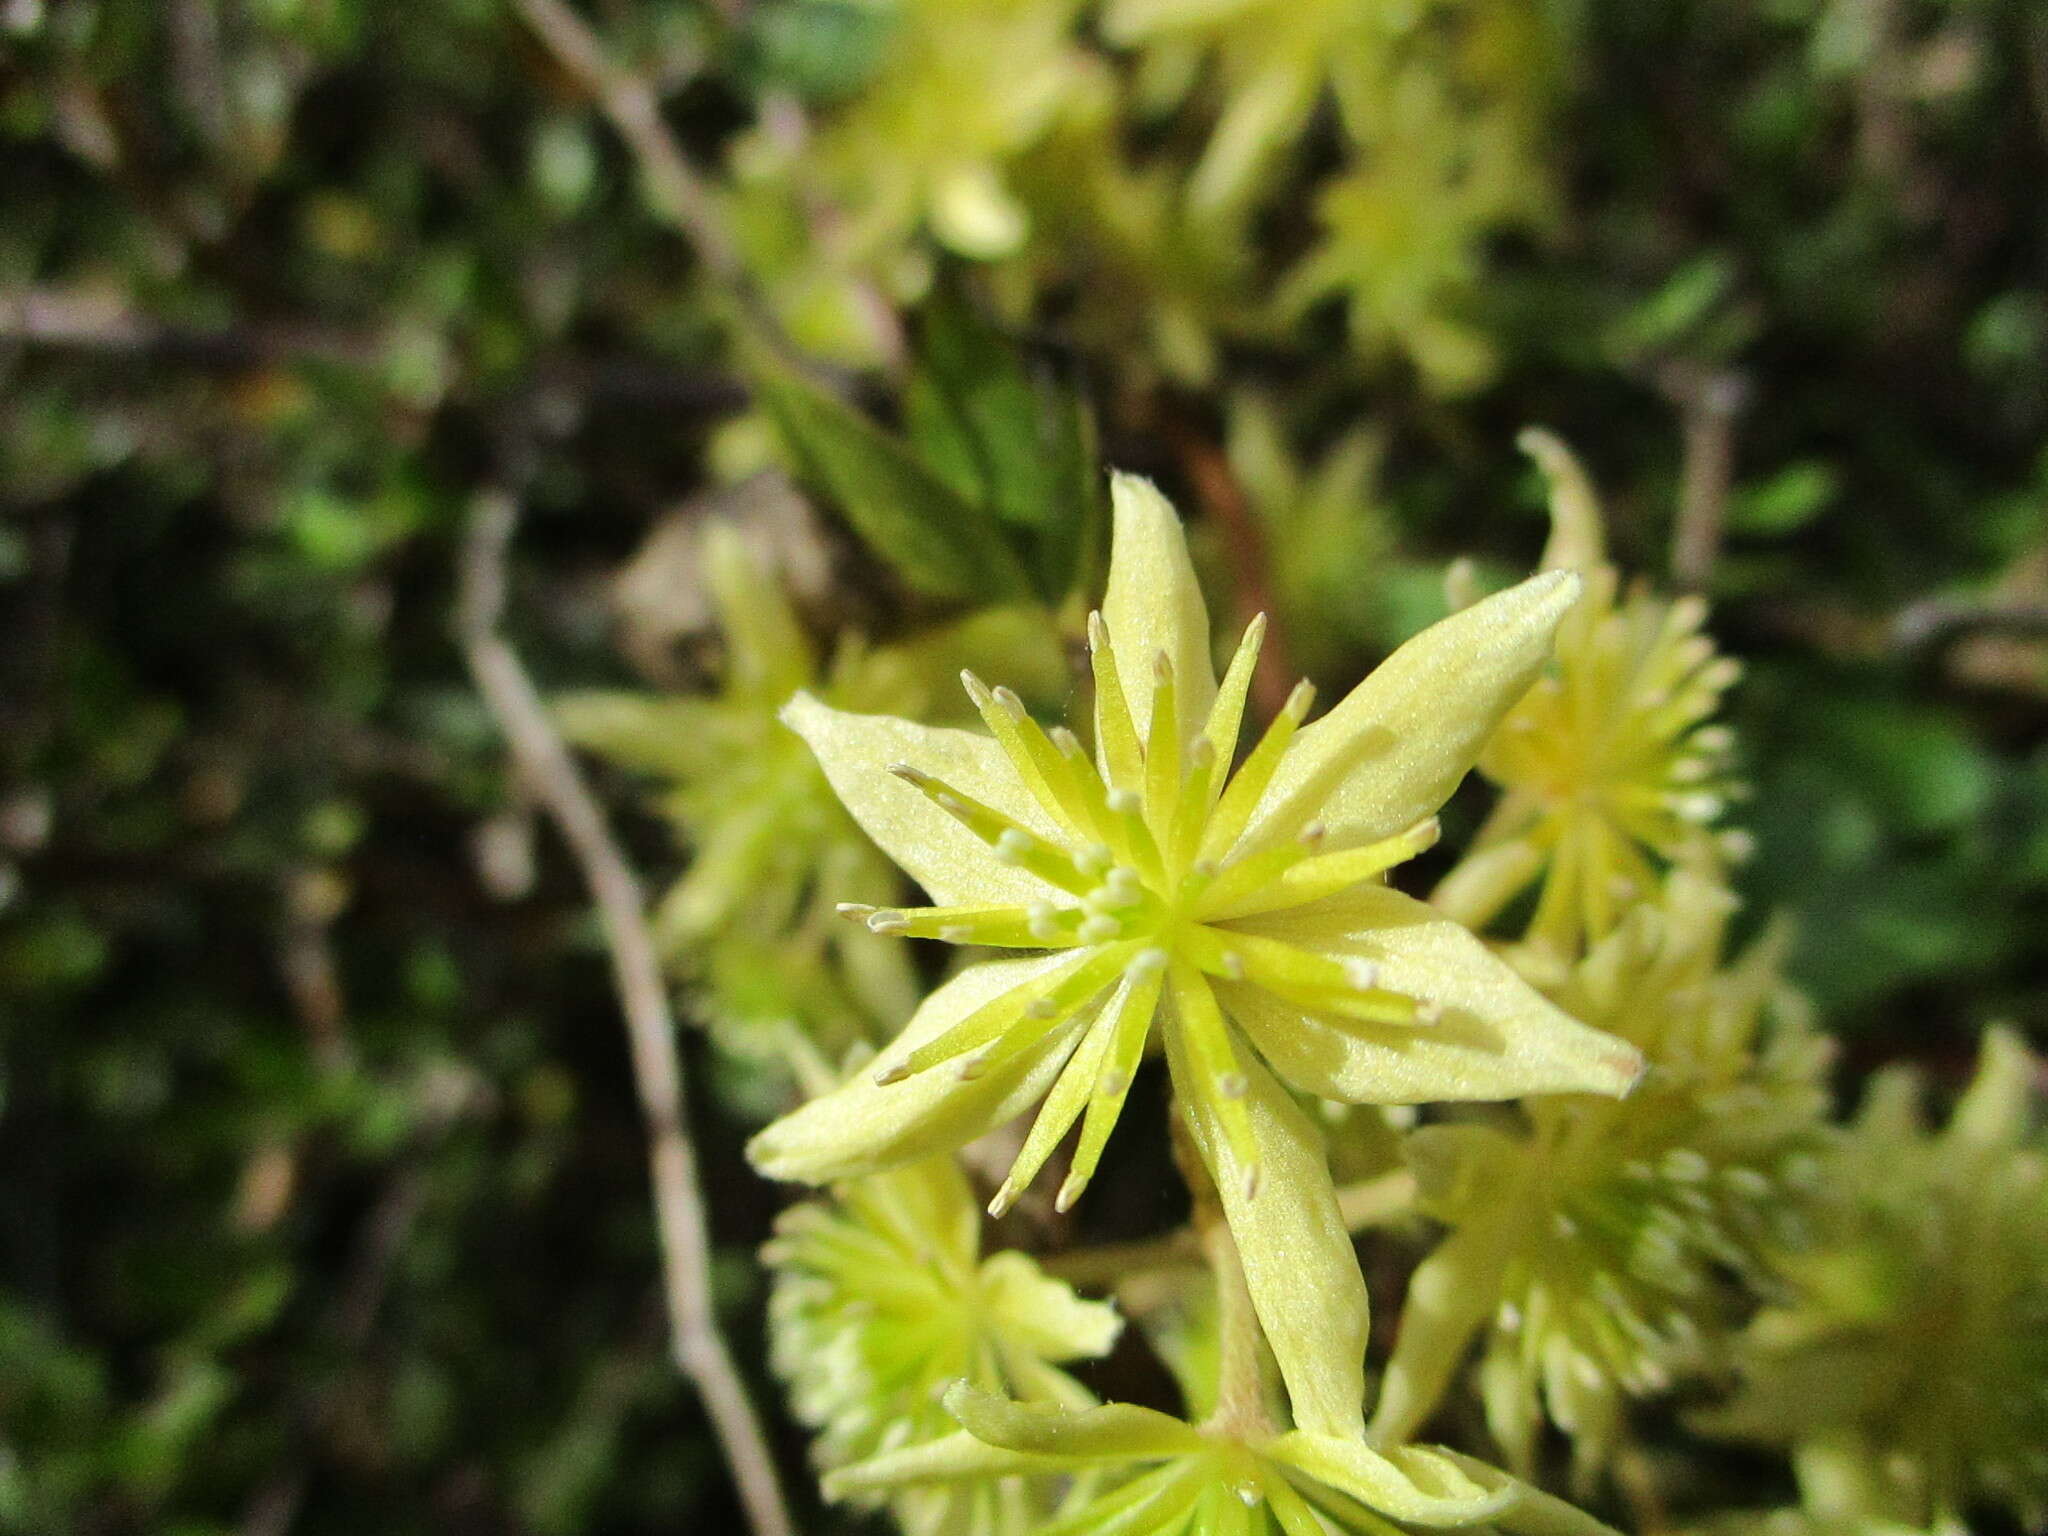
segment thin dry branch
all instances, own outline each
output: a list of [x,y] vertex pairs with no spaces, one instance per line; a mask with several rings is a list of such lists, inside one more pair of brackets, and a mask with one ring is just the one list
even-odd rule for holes
[[1749,401],[1749,382],[1734,371],[1700,369],[1673,364],[1660,371],[1659,386],[1682,415],[1683,445],[1680,497],[1671,543],[1670,566],[1674,586],[1689,592],[1707,587],[1720,554],[1734,472],[1736,423]]
[[645,80],[612,64],[598,36],[564,0],[516,0],[521,15],[550,55],[595,101],[639,163],[657,207],[689,238],[708,271],[723,281],[737,285],[744,274],[739,253],[711,191],[684,154],[662,118],[657,94]]
[[717,1323],[711,1299],[708,1225],[693,1145],[689,1138],[675,1023],[637,880],[612,838],[601,811],[515,653],[497,631],[505,602],[507,550],[517,521],[517,503],[504,491],[485,491],[475,502],[462,567],[456,630],[483,700],[507,740],[517,770],[556,826],[579,866],[598,909],[629,1039],[633,1070],[648,1130],[650,1169],[674,1359],[702,1396],[756,1536],[790,1536],[792,1527],[762,1425]]

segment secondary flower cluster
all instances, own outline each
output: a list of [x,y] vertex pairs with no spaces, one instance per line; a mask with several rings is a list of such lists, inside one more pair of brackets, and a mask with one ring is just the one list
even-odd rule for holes
[[[1211,375],[1222,335],[1284,336],[1322,303],[1340,305],[1359,353],[1404,356],[1435,389],[1457,392],[1485,382],[1496,364],[1490,339],[1472,317],[1488,239],[1503,229],[1541,227],[1551,215],[1551,179],[1541,157],[1568,24],[1531,0],[1394,7],[1358,0],[879,0],[845,8],[845,35],[807,101],[782,95],[731,151],[723,190],[747,267],[784,326],[805,348],[857,363],[876,362],[890,347],[881,299],[912,302],[931,286],[941,253],[982,263],[1019,310],[1056,285],[1076,308],[1072,325],[1141,372],[1193,381]],[[1257,222],[1270,208],[1311,208],[1317,237],[1271,292],[1254,285]],[[1298,153],[1320,118],[1334,127],[1329,157]],[[1162,135],[1167,122],[1198,130]]]
[[2039,1135],[2038,1086],[2046,1066],[2007,1028],[1986,1034],[1975,1076],[1943,1130],[1930,1132],[1921,1107],[1926,1085],[1911,1069],[1892,1069],[1876,1078],[1833,1164],[1821,1241],[1784,1259],[1787,1294],[1755,1319],[1738,1351],[1741,1387],[1731,1403],[1696,1420],[1705,1431],[1789,1448],[1809,1513],[1860,1530],[1901,1527],[1962,1533],[1976,1511],[2000,1510],[2028,1530],[2048,1522],[2048,1148]]
[[[1107,592],[1087,626],[1087,682],[1068,724],[1047,726],[1011,688],[962,677],[979,730],[930,725],[799,690],[781,713],[854,823],[930,897],[929,906],[842,900],[847,931],[889,946],[924,939],[967,952],[888,1043],[756,1136],[749,1155],[770,1176],[834,1187],[789,1213],[771,1247],[775,1360],[816,1443],[828,1496],[886,1503],[910,1533],[1316,1536],[1448,1528],[1590,1536],[1605,1527],[1539,1491],[1549,1428],[1570,1439],[1577,1492],[1592,1499],[1632,1432],[1631,1403],[1740,1368],[1742,1390],[1700,1427],[1790,1447],[1807,1503],[1772,1520],[1945,1527],[1988,1504],[2037,1520],[2048,1486],[2041,1454],[2048,1182],[2027,1110],[2031,1059],[2001,1035],[1948,1134],[1928,1138],[1887,1086],[1849,1135],[1828,1124],[1827,1045],[1782,977],[1783,925],[1731,947],[1732,742],[1712,717],[1735,672],[1704,637],[1701,607],[1620,588],[1587,479],[1561,445],[1538,433],[1525,442],[1551,481],[1553,534],[1539,574],[1425,629],[1319,718],[1305,683],[1256,731],[1244,732],[1264,627],[1254,621],[1217,675],[1208,614],[1175,513],[1147,482],[1117,476]],[[1018,1251],[985,1253],[966,1166],[987,1177],[989,1214],[1003,1220],[1059,1164],[1028,1225],[1071,1211],[1101,1172],[1145,1062],[1163,1057],[1192,1228],[1072,1270],[1109,1282],[1180,1383],[1188,1418],[1095,1398],[1061,1365],[1107,1352],[1121,1320]],[[1438,809],[1476,763],[1503,791],[1496,812],[1424,904],[1389,879],[1439,840]],[[1391,1252],[1420,1247],[1369,1418],[1367,1298],[1354,1236],[1370,1226]],[[1414,1439],[1468,1389],[1511,1473]]]

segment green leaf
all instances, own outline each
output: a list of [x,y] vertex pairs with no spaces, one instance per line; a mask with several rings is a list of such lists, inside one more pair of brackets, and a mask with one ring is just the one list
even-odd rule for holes
[[1811,522],[1832,504],[1839,491],[1839,474],[1829,465],[1819,460],[1803,460],[1787,466],[1761,483],[1741,488],[1732,499],[1729,523],[1732,532],[1759,537],[1787,536]]
[[1073,583],[1082,537],[1098,494],[1092,462],[1092,424],[1084,401],[991,324],[955,287],[947,286],[921,312],[917,361],[905,399],[910,438],[927,463],[954,489],[1012,527],[1030,530],[1032,573],[1042,596],[1054,601]]
[[991,513],[959,494],[897,439],[757,346],[747,349],[744,360],[758,401],[786,442],[802,476],[836,504],[865,542],[915,589],[929,596],[977,601],[1022,597],[1031,589],[1022,566]]

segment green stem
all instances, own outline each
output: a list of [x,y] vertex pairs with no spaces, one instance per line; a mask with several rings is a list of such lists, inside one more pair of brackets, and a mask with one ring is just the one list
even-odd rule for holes
[[[1204,1262],[1204,1243],[1193,1228],[1181,1228],[1154,1238],[1124,1243],[1097,1245],[1043,1257],[1039,1262],[1046,1273],[1079,1287],[1112,1288],[1132,1276],[1158,1271],[1196,1267]],[[1340,1214],[1351,1232],[1397,1221],[1414,1212],[1415,1184],[1411,1171],[1399,1169],[1377,1177],[1340,1187],[1337,1193]]]
[[1200,1266],[1203,1258],[1201,1247],[1192,1229],[1182,1228],[1156,1238],[1117,1244],[1099,1245],[1045,1257],[1039,1262],[1046,1273],[1078,1286],[1110,1288],[1133,1275],[1162,1270]]
[[1248,1289],[1236,1244],[1220,1212],[1210,1205],[1213,1218],[1202,1224],[1201,1237],[1215,1280],[1219,1318],[1220,1351],[1217,1402],[1204,1427],[1247,1441],[1263,1439],[1276,1429],[1269,1414],[1260,1356],[1261,1330]]
[[1416,1196],[1416,1185],[1413,1172],[1406,1168],[1400,1168],[1375,1178],[1343,1186],[1337,1192],[1339,1210],[1347,1230],[1354,1232],[1367,1228],[1386,1224],[1413,1213]]

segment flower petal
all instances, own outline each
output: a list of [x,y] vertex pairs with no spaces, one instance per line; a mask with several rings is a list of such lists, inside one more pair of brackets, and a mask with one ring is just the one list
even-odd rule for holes
[[1468,1475],[1463,1466],[1434,1450],[1412,1447],[1382,1453],[1359,1439],[1299,1429],[1278,1438],[1267,1447],[1268,1455],[1394,1519],[1435,1526],[1462,1525],[1488,1518],[1513,1504],[1519,1484],[1485,1486]]
[[1208,610],[1190,560],[1179,517],[1164,496],[1145,478],[1121,473],[1112,476],[1113,534],[1107,589],[1102,609],[1132,718],[1142,732],[1151,714],[1154,657],[1163,652],[1172,663],[1178,695],[1178,711],[1183,747],[1204,727],[1216,690]]
[[882,1086],[875,1077],[991,1000],[1070,961],[1070,954],[1057,954],[975,964],[939,988],[920,1007],[895,1041],[847,1082],[769,1125],[749,1142],[748,1156],[759,1172],[771,1178],[820,1183],[876,1172],[928,1155],[950,1151],[1021,1112],[1048,1090],[1078,1035],[1078,1022],[1055,1030],[1043,1040],[968,1082],[943,1065]]
[[999,1339],[1019,1345],[1047,1360],[1098,1358],[1109,1352],[1122,1328],[1122,1319],[1112,1303],[1084,1300],[1066,1283],[1046,1275],[1033,1258],[1013,1249],[996,1253],[980,1266],[979,1279],[981,1305],[996,1325]]
[[923,725],[890,716],[837,711],[801,691],[783,708],[782,719],[810,746],[838,798],[872,839],[942,905],[1025,905],[1059,894],[1034,874],[999,862],[990,848],[919,790],[889,771],[892,764],[907,763],[1052,839],[1059,836],[993,738],[978,733]]
[[[1555,626],[1577,598],[1581,580],[1574,572],[1554,571],[1537,576],[1440,621],[1405,643],[1323,718],[1302,729],[1267,790],[1246,837],[1256,840],[1266,826],[1296,827],[1313,818],[1324,822],[1335,848],[1390,837],[1438,810],[1467,772],[1504,714],[1521,698],[1548,659]],[[1384,732],[1392,741],[1375,744]]]
[[931,1441],[912,1444],[824,1474],[821,1483],[826,1499],[836,1501],[864,1494],[884,1493],[925,1484],[994,1478],[1059,1470],[1057,1466],[1040,1457],[1021,1454],[985,1444],[963,1430]]
[[1193,1069],[1178,1027],[1165,1030],[1173,1082],[1183,1115],[1216,1186],[1243,1264],[1248,1290],[1285,1381],[1298,1425],[1353,1437],[1361,1433],[1368,1303],[1362,1276],[1336,1200],[1321,1134],[1288,1093],[1251,1053],[1242,1053],[1239,1066],[1248,1084],[1244,1099],[1258,1156],[1256,1189],[1247,1191],[1249,1169],[1238,1161],[1211,1097],[1214,1088]]
[[1352,1020],[1325,1022],[1249,983],[1217,983],[1226,1007],[1281,1076],[1303,1092],[1347,1102],[1409,1104],[1459,1100],[1502,1100],[1536,1093],[1585,1092],[1622,1096],[1635,1084],[1644,1063],[1634,1046],[1574,1020],[1545,999],[1468,931],[1413,899],[1385,887],[1368,887],[1307,908],[1246,921],[1240,925],[1325,954],[1372,961],[1381,987],[1439,1005],[1443,1016],[1430,1025],[1378,1025]]
[[1493,1524],[1515,1536],[1620,1536],[1611,1527],[1566,1502],[1518,1480],[1499,1469],[1450,1448],[1436,1448],[1433,1453],[1455,1464],[1477,1484],[1512,1491],[1512,1501],[1491,1519]]
[[1372,1427],[1374,1439],[1395,1444],[1409,1439],[1433,1413],[1463,1363],[1472,1340],[1499,1304],[1501,1275],[1513,1251],[1512,1241],[1504,1241],[1500,1223],[1479,1222],[1456,1229],[1438,1245],[1411,1276],[1395,1346],[1384,1373]]
[[1069,1464],[1097,1461],[1134,1461],[1162,1459],[1203,1451],[1207,1442],[1190,1424],[1155,1410],[1130,1403],[1110,1403],[1076,1412],[1047,1404],[1019,1403],[962,1380],[954,1383],[943,1398],[947,1411],[978,1441],[1016,1453],[1058,1458]]

